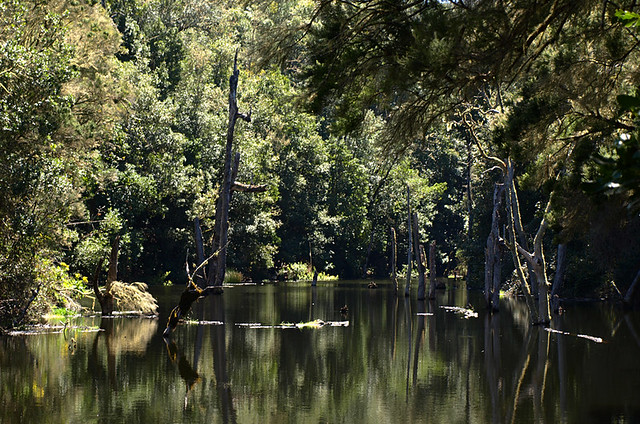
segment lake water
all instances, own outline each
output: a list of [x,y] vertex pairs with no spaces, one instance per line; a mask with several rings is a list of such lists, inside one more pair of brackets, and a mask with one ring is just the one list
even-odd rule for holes
[[[482,307],[481,294],[458,288],[439,292],[435,302],[417,302],[415,298],[395,297],[388,282],[368,290],[366,282],[335,283],[262,285],[228,287],[222,296],[212,296],[195,304],[188,323],[178,326],[170,342],[161,338],[168,313],[179,299],[181,287],[153,289],[160,303],[160,318],[79,318],[71,320],[67,329],[57,333],[0,337],[0,423],[399,423],[526,423],[530,422],[603,423],[640,422],[640,316],[636,313],[625,313],[607,304],[569,304],[562,316],[554,318],[553,332],[529,326],[525,304],[504,298],[499,313],[490,316]],[[316,328],[280,327],[281,323],[301,323],[317,319],[341,324]],[[479,315],[468,317],[442,306],[465,307],[471,303]],[[100,327],[102,331],[84,332],[79,326]]]

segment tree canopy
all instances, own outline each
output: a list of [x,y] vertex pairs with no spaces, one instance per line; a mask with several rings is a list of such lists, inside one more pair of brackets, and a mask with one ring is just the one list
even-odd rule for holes
[[[408,245],[406,186],[411,190],[410,206],[419,216],[421,239],[438,243],[438,272],[467,273],[470,285],[481,278],[484,244],[491,225],[493,183],[504,180],[495,162],[513,160],[524,229],[533,235],[553,192],[544,242],[550,252],[559,242],[571,245],[565,292],[570,295],[606,292],[610,280],[625,288],[637,271],[638,201],[639,21],[636,2],[547,0],[535,1],[311,1],[202,3],[193,0],[7,1],[0,3],[0,307],[3,324],[33,301],[39,308],[68,298],[55,298],[64,286],[82,287],[117,235],[121,240],[120,279],[161,284],[186,281],[185,264],[195,262],[193,218],[200,218],[206,239],[212,237],[217,196],[222,179],[226,127],[228,80],[236,51],[241,72],[237,102],[243,110],[252,110],[252,123],[240,122],[235,133],[241,157],[240,180],[268,186],[264,193],[235,193],[231,203],[228,263],[237,279],[266,280],[288,277],[293,269],[317,270],[347,278],[390,275],[390,228],[396,228],[401,249]],[[548,252],[550,271],[554,266],[554,254]],[[505,261],[506,277],[513,268]]]

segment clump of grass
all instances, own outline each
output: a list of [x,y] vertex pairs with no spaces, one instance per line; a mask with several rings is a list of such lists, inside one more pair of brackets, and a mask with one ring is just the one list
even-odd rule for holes
[[226,270],[224,282],[227,283],[240,283],[243,281],[244,277],[242,273],[238,271],[229,269],[227,270]]
[[[314,271],[308,264],[301,262],[286,264],[278,271],[278,277],[287,281],[310,281],[313,279]],[[318,272],[318,281],[333,281],[338,280],[338,277],[322,272]]]
[[120,311],[135,311],[145,315],[153,315],[157,314],[158,308],[157,301],[148,291],[148,286],[144,283],[140,282],[126,283],[118,281],[114,281],[111,286],[111,292],[114,298],[116,308]]

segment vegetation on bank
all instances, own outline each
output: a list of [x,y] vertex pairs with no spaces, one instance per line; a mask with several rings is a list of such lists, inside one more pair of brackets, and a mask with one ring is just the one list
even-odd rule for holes
[[[498,163],[512,161],[521,224],[519,246],[533,252],[534,237],[546,217],[540,244],[550,284],[558,268],[559,244],[567,247],[561,296],[617,295],[613,284],[624,295],[637,274],[640,253],[638,91],[640,79],[636,2],[543,1],[534,9],[524,0],[501,2],[371,2],[362,3],[292,1],[205,3],[190,0],[0,1],[0,327],[8,327],[53,307],[75,308],[99,262],[109,254],[113,239],[120,237],[119,279],[157,284],[186,282],[185,262],[195,263],[193,219],[200,218],[206,241],[211,239],[223,168],[229,77],[237,51],[241,74],[237,101],[243,110],[251,108],[252,120],[237,125],[235,137],[241,154],[240,180],[266,186],[264,193],[235,193],[231,203],[227,264],[240,280],[312,279],[311,269],[345,278],[390,275],[391,227],[397,232],[398,252],[407,251],[407,207],[418,214],[420,240],[436,244],[438,274],[464,273],[472,286],[483,286],[487,238],[492,229],[495,184],[506,181]],[[516,279],[512,259],[506,254],[498,264],[500,282]],[[497,239],[511,241],[505,220],[497,226]]]

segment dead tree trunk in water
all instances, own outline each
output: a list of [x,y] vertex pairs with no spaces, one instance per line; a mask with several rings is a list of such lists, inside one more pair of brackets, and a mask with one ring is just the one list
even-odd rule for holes
[[213,237],[212,250],[218,255],[210,264],[208,282],[210,286],[220,287],[220,292],[226,269],[226,261],[229,223],[228,219],[231,195],[232,179],[233,141],[236,122],[239,117],[249,123],[251,119],[250,115],[240,114],[237,103],[237,90],[239,74],[237,66],[237,51],[234,60],[234,68],[231,76],[229,80],[229,117],[225,150],[225,158],[223,176],[223,180],[216,207],[214,235]]
[[[229,119],[225,150],[225,158],[222,184],[216,206],[215,222],[212,243],[212,254],[208,259],[204,259],[204,249],[197,248],[199,264],[194,273],[196,280],[200,273],[204,274],[201,268],[205,266],[205,262],[209,261],[209,271],[206,276],[207,286],[203,288],[194,282],[191,275],[186,287],[181,296],[178,306],[173,309],[169,316],[166,329],[163,334],[167,338],[176,327],[180,319],[186,315],[195,301],[210,294],[221,294],[226,268],[229,221],[229,211],[231,198],[233,191],[250,192],[263,192],[267,190],[267,185],[250,185],[236,182],[239,168],[240,154],[233,152],[233,143],[235,127],[238,118],[251,123],[251,111],[247,114],[240,113],[237,104],[237,90],[239,73],[237,65],[237,51],[236,51],[233,70],[229,83]],[[200,244],[201,236],[198,223],[196,220],[196,246]]]
[[239,72],[237,65],[237,52],[235,53],[233,72],[229,81],[229,118],[226,141],[223,179],[216,207],[214,235],[212,245],[213,254],[217,256],[209,263],[208,286],[219,287],[213,293],[221,293],[226,269],[229,222],[229,211],[232,191],[255,192],[266,192],[266,185],[249,185],[236,182],[240,158],[239,153],[233,154],[233,145],[235,126],[238,118],[251,123],[251,110],[248,114],[240,113],[237,104],[237,92]]
[[[521,222],[518,198],[515,185],[513,164],[509,158],[507,165],[507,177],[506,181],[507,195],[508,224],[511,240],[511,249],[521,288],[531,314],[533,324],[546,324],[550,322],[548,286],[542,241],[548,225],[547,217],[551,202],[551,196],[546,206],[541,223],[534,239],[534,251],[530,252],[519,244],[516,232],[516,224]],[[524,272],[524,268],[520,259],[520,254],[524,257],[536,277],[538,288],[538,307],[536,305]]]
[[494,190],[492,220],[491,231],[487,239],[485,255],[485,287],[484,294],[487,307],[494,311],[499,310],[499,290],[501,281],[501,274],[500,276],[502,251],[499,228],[500,222],[500,212],[502,205],[502,201],[504,190],[504,184],[496,184]]

